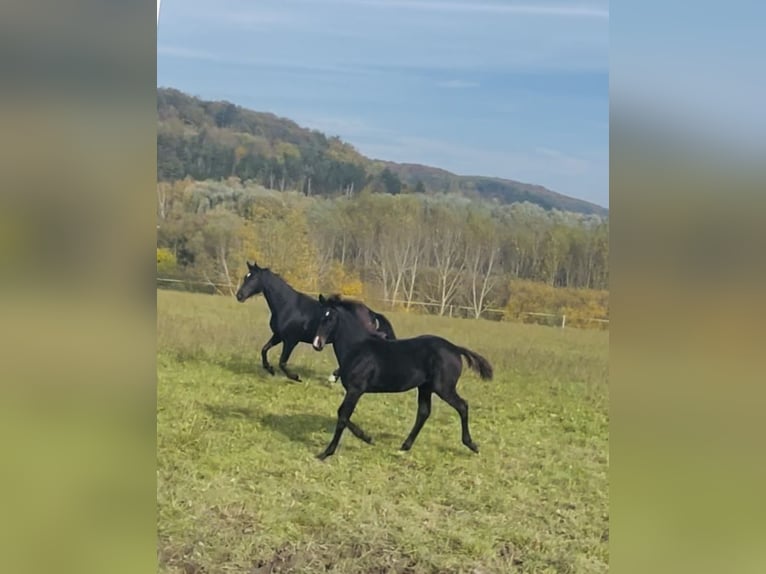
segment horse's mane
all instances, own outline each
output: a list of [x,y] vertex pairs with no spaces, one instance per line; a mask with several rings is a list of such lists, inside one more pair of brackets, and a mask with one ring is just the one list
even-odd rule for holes
[[364,303],[357,300],[344,298],[339,294],[335,293],[330,295],[324,299],[324,304],[333,308],[341,308],[356,316],[357,318],[362,319],[362,314],[366,313],[369,314],[369,322],[362,320],[362,323],[369,332],[377,337],[387,339],[396,339],[393,327],[385,316],[375,312]]
[[325,298],[325,304],[332,307],[340,307],[352,312],[355,312],[360,307],[368,308],[363,302],[352,299],[345,299],[341,294],[336,293],[330,295]]
[[272,270],[271,268],[267,267],[263,267],[258,269],[262,272],[267,272],[272,275],[281,279],[282,279],[280,275]]
[[296,290],[293,286],[278,273],[273,271],[271,268],[266,267],[262,267],[257,271],[262,272],[267,272],[271,276],[279,280],[286,285],[292,289]]

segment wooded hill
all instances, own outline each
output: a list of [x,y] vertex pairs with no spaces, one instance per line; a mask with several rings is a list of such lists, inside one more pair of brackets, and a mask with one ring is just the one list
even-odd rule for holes
[[220,180],[236,177],[243,181],[251,180],[269,189],[302,191],[305,195],[332,196],[357,194],[363,189],[396,195],[402,193],[459,193],[470,198],[480,198],[503,204],[527,201],[545,209],[608,216],[608,210],[600,206],[554,192],[544,187],[506,179],[474,176],[460,176],[441,169],[415,164],[400,164],[367,158],[338,137],[329,137],[318,131],[304,128],[292,121],[269,113],[252,111],[226,101],[205,101],[174,89],[160,88],[157,93],[158,119],[157,154],[159,182],[173,182],[188,177],[195,180]]

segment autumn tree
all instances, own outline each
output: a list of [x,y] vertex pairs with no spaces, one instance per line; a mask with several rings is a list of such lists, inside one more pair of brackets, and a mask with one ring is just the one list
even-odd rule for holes
[[196,254],[194,264],[195,268],[208,283],[218,291],[233,296],[237,288],[238,269],[243,261],[254,248],[251,230],[244,219],[223,207],[219,206],[203,215],[200,226],[192,237],[190,243]]
[[406,291],[409,283],[409,292],[411,297],[422,253],[423,244],[420,229],[422,225],[422,204],[417,198],[404,196],[378,196],[367,199],[375,214],[375,221],[370,222],[373,233],[372,242],[374,258],[385,299],[393,302],[398,300],[400,293]]
[[423,221],[427,236],[429,271],[423,284],[423,293],[429,300],[438,304],[438,314],[443,315],[454,298],[459,286],[461,277],[466,265],[465,250],[465,234],[464,219],[458,210],[446,203],[433,203],[425,205]]
[[474,209],[469,212],[466,224],[466,237],[465,241],[466,249],[465,261],[470,305],[475,318],[479,318],[487,306],[488,296],[497,283],[497,270],[500,251],[501,236],[495,222],[488,213]]
[[[322,286],[343,287],[347,290],[404,302],[408,308],[419,300],[431,302],[441,315],[453,305],[466,306],[476,318],[490,306],[504,306],[511,278],[546,284],[552,288],[581,288],[605,290],[608,286],[609,224],[605,218],[542,209],[532,204],[488,205],[457,196],[373,193],[367,188],[349,198],[342,194],[342,183],[335,198],[309,197],[296,190],[269,190],[255,182],[226,177],[220,180],[160,182],[157,187],[157,247],[165,261],[175,260],[175,274],[214,283],[221,292],[229,294],[235,289],[246,258],[257,259],[300,289],[314,292]],[[572,296],[561,309],[583,307],[585,299]],[[542,303],[530,298],[530,305]]]

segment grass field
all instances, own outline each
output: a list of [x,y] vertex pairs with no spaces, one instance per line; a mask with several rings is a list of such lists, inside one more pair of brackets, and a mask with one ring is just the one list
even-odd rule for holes
[[[330,440],[344,390],[326,379],[336,365],[331,347],[318,354],[308,344],[297,347],[289,363],[304,380],[298,384],[267,373],[260,367],[260,349],[270,335],[267,308],[261,296],[239,305],[233,298],[159,290],[158,296],[158,551],[160,572],[239,572],[253,574],[280,572],[418,573],[425,572],[608,572],[608,332],[387,313],[400,337],[426,333],[438,334],[484,355],[494,364],[495,380],[482,381],[466,367],[457,389],[469,403],[471,432],[481,451],[477,456],[461,444],[459,416],[450,406],[434,396],[432,414],[410,452],[400,455],[397,450],[414,423],[417,393],[363,396],[352,418],[376,440],[369,446],[346,431],[335,455],[321,463],[315,457]],[[279,347],[269,357],[277,365]]]

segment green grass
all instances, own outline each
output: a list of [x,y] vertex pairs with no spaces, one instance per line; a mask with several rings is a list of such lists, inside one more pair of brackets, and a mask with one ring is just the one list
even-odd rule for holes
[[[471,432],[481,451],[477,456],[461,444],[459,417],[453,409],[434,396],[432,415],[409,453],[397,453],[412,425],[416,414],[416,392],[363,396],[352,418],[376,440],[369,446],[346,432],[335,455],[321,463],[314,457],[329,443],[343,392],[340,384],[328,384],[327,377],[336,366],[331,347],[319,354],[306,345],[297,347],[289,363],[304,381],[296,384],[280,375],[270,376],[260,367],[260,348],[269,337],[268,310],[260,296],[242,305],[230,298],[158,290],[158,553],[161,572],[306,572],[412,573],[429,572],[606,572],[608,568],[608,334],[604,332],[387,313],[400,337],[433,332],[482,353],[494,364],[495,380],[482,381],[465,367],[458,389],[469,404]],[[269,355],[273,365],[279,361],[277,348]]]

